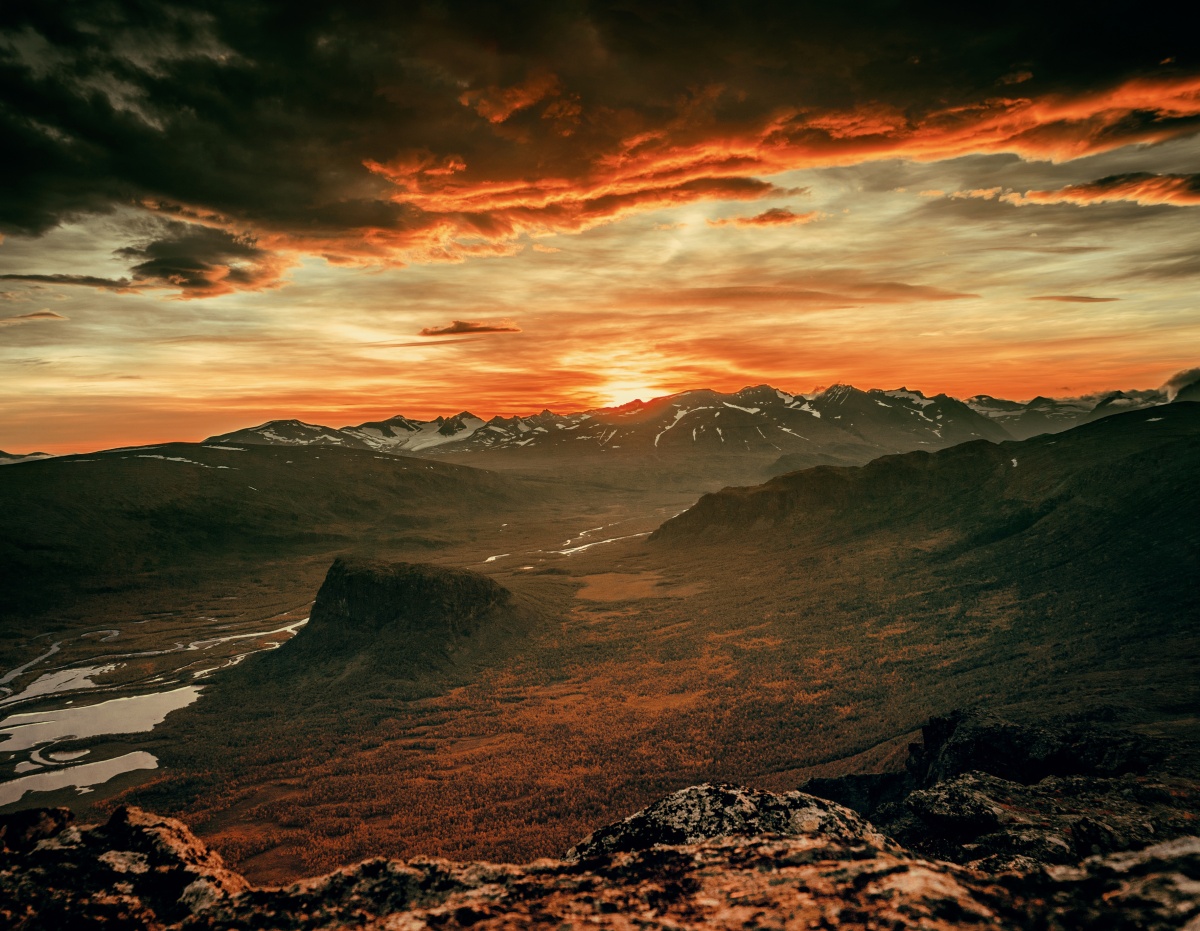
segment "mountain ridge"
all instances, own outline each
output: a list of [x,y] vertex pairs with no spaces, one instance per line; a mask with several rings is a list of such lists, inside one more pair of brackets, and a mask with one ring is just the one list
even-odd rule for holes
[[618,406],[561,414],[546,410],[530,415],[495,416],[486,421],[468,411],[424,421],[398,414],[390,418],[337,428],[282,419],[209,437],[205,444],[242,443],[261,445],[334,445],[421,457],[480,458],[499,468],[536,460],[625,460],[650,456],[663,460],[741,456],[775,460],[769,471],[777,473],[819,464],[862,464],[877,456],[923,448],[937,449],[980,438],[997,442],[1056,432],[1109,415],[1170,403],[1163,391],[1112,392],[1086,398],[1051,399],[1040,396],[1024,403],[978,395],[962,401],[942,392],[931,396],[909,388],[864,390],[838,383],[818,392],[796,395],[762,383],[729,393],[700,388]]
[[[992,443],[975,441],[936,451],[916,451],[881,457],[861,467],[818,467],[782,475],[760,485],[728,488],[702,496],[695,506],[666,522],[652,536],[651,540],[672,540],[698,531],[741,533],[765,520],[772,526],[798,525],[820,514],[838,514],[841,522],[856,514],[865,521],[876,503],[883,502],[892,509],[880,518],[894,524],[935,513],[952,520],[973,513],[976,500],[986,498],[1017,509],[1057,507],[1075,467],[1085,467],[1094,470],[1180,442],[1195,445],[1200,432],[1200,403],[1178,402],[1154,412],[1130,411],[1081,426],[1063,434]],[[1075,458],[1066,461],[1060,443],[1074,451]],[[1030,476],[1045,460],[1048,470],[1045,475]],[[1103,487],[1089,491],[1093,499],[1110,492]],[[901,505],[892,504],[898,490],[905,491]],[[951,502],[959,502],[953,514]]]

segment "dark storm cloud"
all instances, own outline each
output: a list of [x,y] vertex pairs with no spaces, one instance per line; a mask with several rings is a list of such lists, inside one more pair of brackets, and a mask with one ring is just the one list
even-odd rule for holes
[[[578,231],[637,210],[707,199],[752,199],[772,190],[759,176],[813,164],[848,163],[884,153],[928,159],[983,150],[1071,156],[1131,141],[1158,141],[1197,130],[1196,60],[1176,25],[1111,4],[1011,4],[1003,10],[877,0],[863,4],[708,3],[635,5],[568,0],[555,4],[345,2],[319,5],[209,0],[175,4],[120,0],[9,0],[0,7],[0,139],[0,233],[38,235],[67,220],[131,205],[231,232],[252,229],[276,251],[292,249],[346,262],[442,261],[512,251],[511,239],[526,233]],[[135,286],[169,285],[192,297],[271,285],[280,268],[265,255],[195,233],[158,246],[130,246]]]
[[521,329],[511,322],[506,320],[494,323],[454,320],[449,326],[423,328],[418,335],[428,337],[456,336],[466,334],[511,333],[521,332]]
[[134,293],[151,289],[176,289],[183,298],[210,297],[242,290],[259,290],[279,286],[288,262],[276,254],[260,248],[252,237],[233,234],[221,229],[175,221],[157,220],[148,224],[139,240],[116,250],[115,254],[131,263],[129,278],[114,279],[86,275],[29,273],[0,275],[0,279],[52,285],[83,286],[124,293]]
[[255,239],[200,225],[169,221],[158,226],[153,233],[141,241],[117,250],[117,255],[133,262],[130,275],[137,286],[152,288],[178,288],[182,297],[208,297],[240,290],[259,290],[278,286],[287,263],[277,255],[258,247]]

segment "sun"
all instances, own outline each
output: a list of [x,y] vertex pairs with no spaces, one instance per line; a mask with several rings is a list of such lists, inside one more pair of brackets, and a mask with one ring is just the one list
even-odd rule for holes
[[598,397],[603,400],[605,406],[615,407],[624,405],[635,400],[647,401],[667,393],[660,388],[651,386],[645,382],[620,381],[607,383],[598,389]]

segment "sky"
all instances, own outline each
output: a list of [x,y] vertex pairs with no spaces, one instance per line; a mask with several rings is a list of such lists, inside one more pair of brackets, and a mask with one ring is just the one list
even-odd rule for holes
[[4,0],[0,15],[0,450],[60,453],[205,436],[286,416],[337,427],[394,415],[561,413],[703,387],[728,391],[764,382],[796,393],[835,383],[1023,399],[1155,386],[1200,361],[1200,45],[1164,7],[1096,2],[1006,4],[685,2],[421,3],[76,0]]

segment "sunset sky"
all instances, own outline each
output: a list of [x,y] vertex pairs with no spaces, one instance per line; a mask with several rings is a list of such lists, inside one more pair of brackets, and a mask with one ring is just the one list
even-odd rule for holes
[[4,0],[0,15],[0,450],[61,452],[203,436],[284,416],[339,426],[397,414],[565,412],[703,386],[727,390],[764,382],[797,392],[836,382],[1018,398],[1157,386],[1200,359],[1200,42],[1171,15],[1124,3],[915,4],[911,3],[293,3]]

